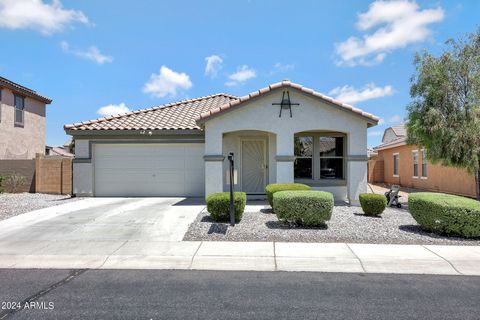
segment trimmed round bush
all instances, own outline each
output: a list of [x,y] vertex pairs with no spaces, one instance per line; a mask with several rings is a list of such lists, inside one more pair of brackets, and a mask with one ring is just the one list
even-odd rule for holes
[[408,201],[408,209],[415,220],[426,230],[436,233],[446,235],[454,235],[466,237],[480,237],[480,202],[476,200],[447,194],[426,192],[424,193],[410,193]]
[[360,204],[365,215],[380,215],[385,209],[387,205],[387,200],[385,196],[380,194],[364,193],[363,193],[359,195]]
[[[210,193],[206,198],[207,210],[212,218],[216,221],[221,222],[225,222],[230,221],[230,193],[228,192]],[[241,220],[243,215],[246,203],[246,193],[242,192],[234,192],[234,198],[235,220],[237,223]]]
[[294,223],[306,226],[320,226],[324,225],[326,221],[330,220],[334,205],[334,199],[332,194],[328,192],[300,190],[301,191],[280,191],[273,194],[273,208],[279,220],[290,223]]
[[267,185],[265,190],[266,192],[268,201],[271,207],[273,207],[273,194],[279,191],[284,191],[305,190],[311,190],[311,187],[307,185],[298,183],[289,183],[285,184],[271,184]]

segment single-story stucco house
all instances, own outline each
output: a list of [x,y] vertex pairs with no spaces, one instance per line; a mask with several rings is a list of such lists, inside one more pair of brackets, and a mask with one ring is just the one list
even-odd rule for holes
[[357,203],[359,194],[367,191],[367,128],[376,125],[379,118],[300,85],[284,80],[242,97],[237,97],[223,93],[182,101],[85,122],[65,125],[65,131],[75,139],[75,158],[73,166],[73,190],[76,195],[85,196],[202,196],[214,192],[227,191],[229,187],[227,179],[228,168],[227,155],[233,151],[235,159],[236,181],[235,189],[253,195],[264,194],[264,187],[270,183],[282,183],[301,182],[318,189],[332,192],[337,200],[348,200],[353,204]]

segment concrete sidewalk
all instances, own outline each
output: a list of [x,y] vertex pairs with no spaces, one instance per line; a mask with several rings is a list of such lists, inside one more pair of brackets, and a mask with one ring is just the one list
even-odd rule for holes
[[[0,244],[0,268],[79,268],[102,269],[174,269],[209,270],[281,271],[350,272],[361,273],[443,274],[448,275],[480,275],[480,246],[399,245],[327,243],[229,242],[144,241],[140,240],[124,241],[17,241],[13,243],[4,242]],[[18,249],[12,253],[11,247]]]

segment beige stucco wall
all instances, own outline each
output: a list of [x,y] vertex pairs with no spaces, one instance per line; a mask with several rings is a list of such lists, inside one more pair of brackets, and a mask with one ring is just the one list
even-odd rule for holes
[[[266,154],[267,156],[266,163],[268,164],[268,168],[266,176],[266,184],[272,183],[276,183],[276,164],[275,160],[276,150],[276,137],[274,134],[260,131],[241,131],[224,134],[223,145],[224,154],[227,155],[231,152],[233,152],[235,156],[234,168],[238,171],[238,182],[235,190],[242,190],[242,173],[239,167],[241,164],[241,143],[242,139],[260,139],[265,141]],[[223,163],[223,170],[225,179],[223,179],[223,190],[228,192],[229,186],[227,183],[226,178],[228,174],[229,166],[228,160],[226,157]]]
[[[363,161],[347,161],[347,188],[335,188],[343,191],[338,198],[347,198],[353,203],[357,202],[359,193],[367,192],[367,120],[352,113],[327,104],[315,98],[295,90],[289,90],[292,102],[301,104],[292,107],[293,117],[289,116],[288,110],[284,110],[281,117],[279,117],[279,106],[271,105],[282,100],[282,90],[277,90],[248,102],[243,105],[212,118],[205,123],[205,155],[228,155],[224,147],[223,138],[226,133],[244,130],[256,130],[270,133],[276,136],[275,157],[294,157],[294,133],[309,131],[326,131],[341,132],[346,134],[347,148],[347,158],[364,157]],[[205,168],[206,172],[206,193],[223,191],[224,170],[222,162],[208,161]],[[287,183],[293,181],[293,161],[275,161],[277,183]]]
[[[388,184],[398,184],[404,187],[417,188],[421,189],[454,194],[472,197],[476,196],[475,187],[475,178],[465,170],[443,166],[440,164],[433,164],[427,161],[427,178],[421,178],[422,171],[421,167],[422,159],[422,154],[420,149],[415,145],[405,145],[397,147],[378,151],[378,158],[383,160],[384,166],[384,182]],[[419,150],[418,157],[419,167],[418,171],[419,177],[413,177],[413,150]],[[398,177],[393,176],[393,153],[399,153],[399,172]]]
[[0,131],[0,159],[30,159],[35,158],[36,153],[44,154],[45,150],[45,111],[46,105],[42,102],[33,99],[25,96],[24,127],[19,127],[14,125],[14,95],[12,91],[6,88],[2,88],[2,99],[0,105],[1,110]]

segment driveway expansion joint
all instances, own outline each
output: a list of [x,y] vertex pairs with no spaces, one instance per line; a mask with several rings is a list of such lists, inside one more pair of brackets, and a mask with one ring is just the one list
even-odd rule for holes
[[278,271],[277,259],[276,250],[276,243],[277,242],[273,241],[273,249],[274,265],[274,271]]
[[124,241],[119,247],[109,254],[107,256],[101,265],[96,268],[96,269],[100,269],[104,266],[111,256],[115,254],[117,252],[130,241],[128,240]]
[[457,269],[451,262],[442,256],[433,251],[424,245],[422,245],[422,247],[439,257],[443,260],[447,262],[458,274],[463,275],[465,275]]
[[364,273],[368,273],[367,272],[362,261],[359,257],[350,246],[348,243],[345,243],[345,244],[356,258],[359,262],[362,269]]
[[194,259],[196,256],[199,250],[203,243],[203,241],[201,241],[198,246],[191,258],[190,263],[188,269],[192,270],[193,263]]

